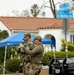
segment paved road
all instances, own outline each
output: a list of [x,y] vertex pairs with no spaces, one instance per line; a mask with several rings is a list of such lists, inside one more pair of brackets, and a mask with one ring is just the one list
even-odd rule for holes
[[[49,75],[48,72],[48,70],[42,70],[40,74],[41,75]],[[24,75],[21,73],[16,73],[14,74],[4,74],[7,75]],[[0,75],[4,75],[2,74],[0,74]]]

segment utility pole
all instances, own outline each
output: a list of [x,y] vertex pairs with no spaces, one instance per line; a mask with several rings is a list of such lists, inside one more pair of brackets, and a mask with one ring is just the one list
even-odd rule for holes
[[[64,31],[65,37],[65,43],[67,43],[67,35],[69,27],[69,24],[68,19],[64,18],[62,23],[62,27]],[[66,54],[66,58],[68,58],[68,46],[66,44],[65,50]]]

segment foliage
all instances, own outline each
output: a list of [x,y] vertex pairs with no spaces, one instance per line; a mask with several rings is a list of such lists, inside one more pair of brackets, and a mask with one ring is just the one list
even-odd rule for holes
[[63,38],[61,41],[62,42],[61,47],[61,51],[65,51],[65,47],[67,46],[68,47],[68,51],[74,51],[74,45],[70,42],[72,41],[68,41],[66,44],[64,39]]
[[[0,40],[2,40],[8,37],[9,35],[7,31],[5,29],[4,31],[0,31]],[[5,51],[5,47],[1,47],[3,48],[0,48],[0,64],[3,62],[4,58]],[[7,54],[7,58],[11,57],[8,55],[10,54],[8,49]]]
[[28,10],[24,10],[22,11],[20,16],[23,17],[30,17],[30,12]]
[[[14,57],[15,55],[15,51],[17,51],[17,46],[13,47],[15,46],[11,47],[8,47],[7,50],[6,55],[6,59],[12,58],[11,57],[11,53]],[[0,50],[0,64],[3,63],[5,54],[5,47],[1,47]]]
[[9,35],[7,31],[5,30],[3,31],[1,31],[0,34],[0,40],[7,38]]
[[4,58],[4,48],[0,48],[0,64],[3,62]]
[[[5,47],[2,47],[0,48],[0,64],[4,61],[4,55],[5,53],[4,52],[5,52]],[[8,35],[8,32],[5,30],[4,31],[0,31],[0,40],[7,38],[9,35]],[[7,56],[7,58],[10,56]],[[8,54],[9,55],[9,54]]]
[[[21,13],[17,10],[13,10],[12,13],[14,13],[15,16],[28,17],[32,16],[33,17],[38,17],[36,16],[40,15],[44,17],[45,16],[45,12],[43,11],[42,13],[41,11],[44,5],[43,4],[40,8],[37,4],[33,4],[30,9],[30,10],[27,9],[22,11]],[[30,13],[31,13],[31,14],[30,15]]]
[[[53,58],[54,57],[53,53],[49,51],[45,53],[44,54],[44,55],[42,59],[43,66],[44,65],[49,65],[49,63],[52,57]],[[66,53],[64,52],[55,52],[55,57],[58,58],[65,58],[66,57]],[[68,52],[68,56],[69,58],[74,57],[74,51],[70,51],[72,52]]]
[[[0,49],[0,65],[4,60],[5,52],[5,48],[3,47],[1,48]],[[10,48],[11,50],[10,46],[7,50],[6,55],[6,59],[10,58],[11,56],[10,57],[11,53],[11,52]]]
[[[40,13],[43,6],[43,5],[40,7],[39,8],[37,4],[35,4],[33,5],[32,6],[30,10],[31,10],[31,13],[33,17],[37,17]],[[45,12],[42,12],[42,16],[45,16]]]
[[42,64],[44,65],[48,65],[50,60],[52,57],[52,53],[48,51],[49,52],[45,52],[43,57],[42,60]]
[[[5,48],[6,47],[1,47],[0,50],[0,65],[4,60]],[[1,31],[0,34],[0,40],[2,40],[8,37],[9,35],[7,31],[5,30],[3,31]],[[6,55],[6,59],[9,59],[11,56],[11,54],[14,50],[13,51],[11,50],[13,47],[8,47],[7,50]],[[15,49],[16,48],[14,48],[14,49]]]
[[19,70],[19,66],[21,62],[21,59],[14,58],[12,59],[8,59],[6,62],[6,70],[10,71],[11,72],[15,72]]
[[38,4],[34,4],[31,8],[31,14],[35,17],[39,14],[39,10],[40,11],[38,6],[36,5]]

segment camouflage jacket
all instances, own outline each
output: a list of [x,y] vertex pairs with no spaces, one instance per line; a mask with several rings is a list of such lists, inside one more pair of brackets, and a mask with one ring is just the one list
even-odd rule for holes
[[[30,40],[26,41],[28,42],[23,43],[25,49],[26,48],[30,50],[34,49],[34,43]],[[23,48],[21,49],[21,53],[23,53],[23,62],[26,61],[27,62],[31,60],[31,56],[29,55],[27,55],[29,54],[25,52]]]
[[[26,41],[24,44],[23,42],[24,48],[26,48],[30,50],[34,49],[34,43],[30,40]],[[21,52],[25,52],[23,48],[22,47]]]
[[40,42],[40,44],[35,47],[35,48],[31,50],[24,48],[23,48],[25,52],[31,56],[31,63],[40,63],[41,60],[43,56],[44,50],[44,48],[42,44]]

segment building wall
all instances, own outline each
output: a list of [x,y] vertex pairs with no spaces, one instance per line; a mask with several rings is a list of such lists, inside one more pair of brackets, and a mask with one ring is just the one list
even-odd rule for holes
[[[74,43],[74,35],[73,37],[74,33],[74,28],[73,30],[69,30],[67,36],[67,40],[71,41],[73,45]],[[72,34],[72,38],[71,36]]]
[[50,34],[55,37],[56,43],[56,50],[59,51],[61,47],[61,39],[64,39],[65,38],[64,33],[62,29],[43,29],[39,30],[39,35],[42,35],[40,36],[45,37],[45,35]]
[[[20,32],[25,32],[23,33],[30,32],[32,36],[33,35],[39,35],[43,38],[47,35],[49,34],[50,35],[54,36],[56,41],[56,50],[59,51],[61,47],[61,39],[65,39],[64,31],[61,29],[41,29],[34,31],[36,30],[32,31],[34,30],[30,31],[26,30],[18,30],[20,31],[16,30],[14,30],[10,31],[0,20],[0,30],[7,30],[9,34],[10,35]],[[74,34],[74,30],[69,30],[67,36],[67,41],[70,41],[70,35],[73,34]],[[45,46],[49,46],[51,45],[47,45]],[[50,47],[49,48],[50,50]]]
[[28,32],[32,34],[30,35],[38,35],[39,31],[35,30],[12,30],[12,34],[19,33],[20,32],[24,32],[24,34]]

